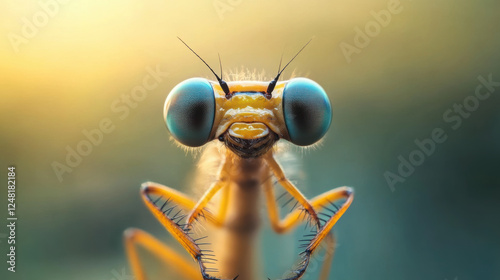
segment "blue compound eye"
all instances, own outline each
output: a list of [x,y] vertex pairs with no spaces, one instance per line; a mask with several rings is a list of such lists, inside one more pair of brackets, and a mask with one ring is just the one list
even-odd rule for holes
[[313,144],[322,138],[327,131],[330,125],[332,117],[331,105],[327,95],[321,86],[312,80],[304,78],[294,78],[288,82],[283,91],[283,108],[285,123],[290,137],[290,141],[296,145],[305,146]]
[[206,79],[198,78],[192,78],[182,82],[172,89],[167,98],[164,109],[164,115],[167,127],[170,132],[175,139],[186,146],[195,147],[201,146],[208,142],[213,126],[215,115],[215,101],[214,92],[211,84]]

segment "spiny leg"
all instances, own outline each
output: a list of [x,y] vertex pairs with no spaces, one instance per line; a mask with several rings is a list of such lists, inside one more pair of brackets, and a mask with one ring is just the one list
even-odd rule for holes
[[[204,250],[200,249],[199,244],[196,242],[202,238],[195,240],[190,235],[190,224],[186,227],[179,222],[186,217],[184,216],[178,216],[179,212],[177,214],[169,216],[177,205],[188,209],[195,206],[195,202],[191,200],[181,193],[165,186],[153,183],[146,183],[142,185],[141,194],[143,200],[148,208],[158,220],[186,250],[198,263],[202,278],[206,280],[221,280],[221,279],[208,275],[209,268],[206,267],[204,263],[211,261],[211,255]],[[220,221],[214,216],[206,211],[202,211],[206,219],[216,225],[222,225],[222,221]],[[167,208],[170,202],[175,202],[178,204],[171,207]],[[158,206],[156,203],[161,202],[162,198],[165,200],[162,206]],[[150,195],[155,195],[159,197],[153,201]]]
[[[283,170],[279,164],[274,158],[272,153],[270,150],[264,157],[267,164],[270,168],[276,178],[281,185],[291,196],[297,200],[305,211],[307,211],[313,221],[315,221],[318,229],[320,225],[320,220],[316,212],[311,204],[307,199],[300,191],[297,187],[292,184],[286,177]],[[273,195],[273,202],[270,201],[269,196],[267,199],[270,218],[278,222],[279,216],[279,212],[277,209],[276,203],[274,201],[274,194],[270,194]],[[293,225],[276,223],[274,228],[278,232],[283,232],[289,229]],[[272,188],[266,188],[266,193],[269,195],[272,190]],[[297,213],[297,220],[298,218],[300,213]]]
[[[322,261],[322,265],[320,274],[318,280],[328,280],[329,275],[331,268],[332,261],[334,256],[335,248],[335,239],[334,234],[330,232],[327,236],[325,241],[322,245],[325,249],[325,255]],[[299,263],[299,267],[296,267],[296,270],[292,271],[294,275],[283,280],[295,280],[301,278],[305,271],[309,263],[311,255],[310,255],[305,256],[303,260]]]
[[[229,183],[229,178],[227,170],[231,167],[231,161],[224,158],[222,161],[219,171],[217,173],[217,177],[216,181],[212,184],[202,197],[192,209],[187,218],[187,225],[189,225],[201,214],[203,210],[214,196],[217,192],[223,188],[229,188],[228,181]],[[226,205],[222,205],[221,211],[225,211]],[[227,204],[227,200],[222,201]]]
[[[292,280],[298,279],[302,276],[306,269],[311,256],[317,249],[324,239],[331,235],[331,230],[336,223],[352,203],[354,196],[352,189],[347,187],[340,187],[323,194],[314,199],[312,203],[317,208],[321,209],[323,208],[329,211],[329,214],[318,212],[319,213],[329,217],[314,235],[310,240],[305,250],[300,254],[305,261],[303,261],[304,264],[300,270],[296,272],[296,277],[289,278]],[[333,201],[344,198],[346,199],[340,208],[333,204]],[[323,268],[321,278],[326,279],[328,271]]]
[[[213,183],[210,187],[204,194],[202,197],[192,209],[188,216],[186,220],[188,226],[203,213],[211,213],[205,210],[205,208],[216,193],[220,190],[224,188],[229,188],[227,180],[218,180]],[[221,226],[224,220],[220,220],[219,226]],[[225,211],[225,205],[221,210]],[[219,219],[220,212],[217,217]],[[224,202],[227,203],[227,200]]]
[[134,274],[137,278],[137,280],[145,280],[146,278],[145,272],[139,258],[137,250],[137,245],[140,245],[160,259],[180,275],[189,280],[202,279],[200,274],[194,263],[190,262],[180,255],[175,251],[151,235],[139,229],[127,229],[124,234],[126,252]]
[[[290,280],[299,279],[304,273],[309,263],[310,257],[324,239],[330,235],[329,233],[334,225],[345,212],[352,202],[353,198],[353,192],[351,188],[347,187],[340,187],[322,194],[312,199],[310,203],[315,210],[316,213],[320,213],[329,216],[327,220],[320,219],[325,222],[322,226],[315,230],[308,238],[305,250],[300,254],[301,258],[299,265],[294,271],[294,276],[285,279]],[[272,182],[269,180],[264,183],[268,212],[273,229],[279,233],[283,233],[291,229],[301,221],[302,210],[297,209],[288,214],[282,221],[279,217],[279,209],[276,203]],[[334,201],[345,198],[346,200],[340,208],[333,204]],[[321,275],[325,280],[329,271],[324,267]],[[323,209],[327,209],[330,213],[326,214],[319,212]],[[330,263],[333,255],[332,253],[330,260],[326,260]],[[327,242],[334,242],[327,239]],[[325,263],[327,267],[329,264]]]
[[280,211],[277,204],[274,192],[274,186],[270,177],[264,184],[264,191],[266,198],[266,202],[267,206],[268,214],[273,230],[278,233],[284,233],[291,229],[299,222],[298,215],[293,215],[292,219],[288,218],[297,212],[297,211],[290,213],[284,220],[280,220]]
[[[305,251],[311,251],[311,253],[316,249],[321,242],[328,234],[336,223],[349,207],[351,205],[354,198],[354,193],[352,189],[348,187],[339,187],[323,194],[313,199],[312,205],[319,209],[324,208],[331,212],[329,219],[322,225],[319,231],[315,237],[311,240],[310,244]],[[339,209],[333,202],[340,199],[346,199],[344,203],[343,203]],[[335,209],[327,208],[331,206],[336,208]]]
[[[189,211],[195,207],[197,203],[186,195],[176,190],[160,184],[152,182],[147,182],[142,184],[141,191],[142,197],[147,206],[148,204],[145,195],[150,194],[157,195],[165,198],[179,206]],[[202,215],[213,225],[220,228],[223,224],[223,220],[220,219],[212,214],[208,211],[203,211],[199,214]]]
[[[273,228],[277,233],[285,233],[295,227],[301,220],[302,212],[305,209],[296,209],[290,213],[280,221],[279,215],[280,211],[277,205],[272,182],[269,180],[264,183],[264,191],[266,196],[266,200],[270,221]],[[340,187],[324,193],[312,199],[310,203],[316,213],[330,203],[339,199],[346,198],[350,195],[346,193],[352,193],[352,189],[348,187]],[[345,207],[349,207],[350,203],[349,204]],[[346,201],[343,206],[348,202]]]

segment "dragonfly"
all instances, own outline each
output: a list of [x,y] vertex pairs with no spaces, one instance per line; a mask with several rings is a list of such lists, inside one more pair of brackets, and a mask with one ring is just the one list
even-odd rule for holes
[[[158,183],[148,182],[141,185],[140,193],[143,201],[149,210],[171,235],[187,252],[190,257],[184,256],[147,232],[134,228],[126,230],[124,236],[125,247],[131,268],[137,280],[147,279],[145,266],[139,256],[138,247],[142,247],[171,268],[183,279],[221,280],[226,279],[250,280],[259,279],[255,267],[257,236],[260,227],[262,200],[266,205],[268,218],[272,229],[278,234],[287,234],[302,223],[311,229],[301,241],[303,250],[297,255],[297,262],[281,280],[298,280],[305,274],[311,261],[311,256],[326,243],[328,248],[334,248],[333,227],[350,206],[354,198],[353,189],[345,186],[332,189],[311,199],[307,198],[287,176],[284,169],[276,158],[281,143],[303,147],[313,145],[322,139],[328,130],[332,120],[331,104],[325,90],[317,83],[307,78],[298,77],[283,81],[278,80],[287,67],[311,41],[304,45],[284,67],[279,66],[277,75],[270,81],[243,80],[226,82],[223,78],[222,65],[219,55],[221,72],[220,76],[192,49],[182,39],[177,38],[203,62],[216,77],[216,81],[203,78],[190,78],[176,85],[167,96],[164,108],[164,118],[168,129],[175,142],[184,147],[204,149],[200,161],[209,161],[212,179],[198,201],[177,190]],[[282,215],[274,187],[279,184],[295,205],[286,215]],[[320,279],[328,279],[333,252],[325,260]],[[219,233],[200,236],[199,228],[203,222]],[[204,249],[209,244],[211,249]]]

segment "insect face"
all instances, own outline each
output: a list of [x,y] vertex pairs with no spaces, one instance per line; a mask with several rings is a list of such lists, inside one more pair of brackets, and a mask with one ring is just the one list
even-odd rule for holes
[[199,78],[193,78],[182,82],[173,89],[168,96],[165,105],[164,116],[169,130],[175,139],[186,146],[195,147],[200,146],[214,139],[218,139],[224,142],[226,146],[238,155],[245,158],[260,156],[269,150],[278,139],[285,139],[297,145],[304,146],[313,144],[322,138],[327,131],[331,122],[331,106],[325,91],[314,81],[304,78],[296,78],[286,81],[277,83],[271,94],[266,93],[269,82],[241,81],[228,83],[229,94],[225,93],[219,83]]

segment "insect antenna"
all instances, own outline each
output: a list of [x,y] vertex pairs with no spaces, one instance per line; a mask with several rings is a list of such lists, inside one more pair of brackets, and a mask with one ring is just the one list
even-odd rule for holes
[[221,78],[222,76],[222,65],[220,61],[220,54],[219,56],[219,60],[221,68],[221,77],[219,77],[209,65],[186,43],[179,37],[177,37],[182,43],[198,57],[210,70],[215,76],[221,87],[226,95],[229,95],[230,91],[228,86],[226,82]]
[[221,60],[219,52],[218,55],[220,67],[221,74],[220,75],[222,81],[223,78],[223,73]]
[[278,69],[278,75],[279,75],[281,68],[282,61],[284,52],[284,50],[281,55],[280,61]]
[[[311,38],[296,54],[281,70],[279,69],[276,77],[270,82],[266,92],[267,94],[271,94],[275,87],[279,78],[282,73],[287,67],[302,51],[312,40]],[[281,59],[280,62],[280,66],[279,68],[281,67]]]

